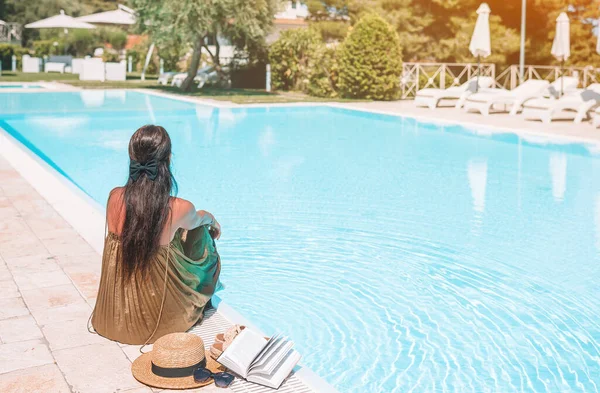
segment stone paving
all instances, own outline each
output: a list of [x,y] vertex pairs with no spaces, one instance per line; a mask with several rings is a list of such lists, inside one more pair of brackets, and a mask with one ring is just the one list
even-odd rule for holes
[[[131,362],[139,355],[139,346],[121,345],[88,332],[87,323],[94,303],[100,276],[101,258],[91,246],[0,156],[0,393],[62,393],[159,392],[161,389],[151,389],[137,382],[130,373]],[[225,393],[231,389],[218,389],[214,385],[192,391]]]

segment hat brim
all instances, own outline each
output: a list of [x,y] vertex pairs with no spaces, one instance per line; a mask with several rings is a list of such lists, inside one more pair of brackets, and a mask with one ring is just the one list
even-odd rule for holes
[[[152,373],[151,351],[147,353],[143,354],[134,361],[132,365],[132,373],[135,379],[144,384],[155,388],[172,389],[190,389],[202,387],[213,383],[213,379],[211,378],[207,381],[199,383],[194,380],[193,376],[178,378],[167,378],[158,376]],[[206,368],[214,373],[226,371],[226,368],[218,363],[208,355],[206,358]]]

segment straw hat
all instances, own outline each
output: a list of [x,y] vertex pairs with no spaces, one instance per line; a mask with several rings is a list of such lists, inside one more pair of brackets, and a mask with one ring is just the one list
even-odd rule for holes
[[198,336],[188,333],[171,333],[160,338],[154,343],[153,350],[137,358],[132,365],[132,375],[141,383],[154,387],[168,389],[188,389],[201,387],[212,383],[213,379],[200,383],[194,381],[193,370],[204,367],[215,373],[226,369],[210,357],[206,357],[203,340]]

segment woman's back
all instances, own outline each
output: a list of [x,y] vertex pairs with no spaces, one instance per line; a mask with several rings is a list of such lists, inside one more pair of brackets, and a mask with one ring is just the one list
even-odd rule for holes
[[[171,197],[168,203],[169,216],[166,223],[163,228],[160,237],[160,245],[166,245],[172,241],[176,232],[184,224],[182,223],[190,212],[190,207],[195,211],[192,204],[188,201],[175,197]],[[107,227],[108,231],[120,236],[122,232],[125,221],[126,213],[126,205],[124,202],[124,197],[125,187],[117,187],[111,191],[107,205]]]
[[109,339],[128,344],[145,344],[169,333],[186,331],[202,317],[203,311],[217,287],[220,270],[220,260],[210,228],[214,228],[214,237],[219,238],[220,226],[209,212],[197,211],[190,202],[176,198],[170,194],[177,187],[170,168],[171,142],[166,130],[157,126],[144,126],[136,131],[129,144],[130,176],[125,186],[116,188],[110,193],[107,205],[107,234],[103,253],[101,278],[96,304],[92,318],[92,323],[97,333]]

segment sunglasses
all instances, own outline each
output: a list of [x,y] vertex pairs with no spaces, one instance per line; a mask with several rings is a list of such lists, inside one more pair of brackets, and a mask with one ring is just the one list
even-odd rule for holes
[[220,388],[227,388],[233,382],[235,378],[232,374],[225,372],[213,373],[209,370],[205,368],[199,368],[193,372],[194,381],[198,383],[203,383],[207,381],[212,377],[216,386]]

